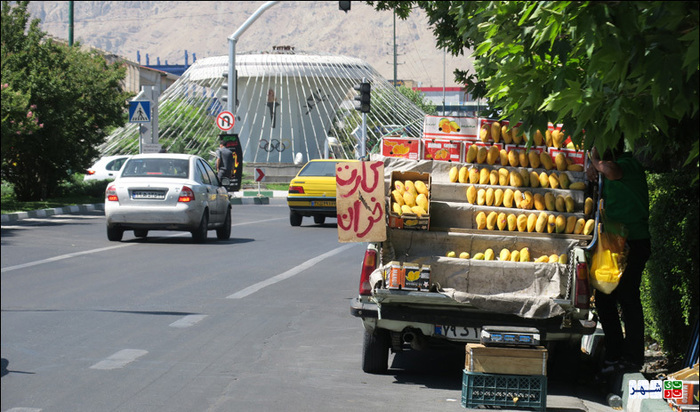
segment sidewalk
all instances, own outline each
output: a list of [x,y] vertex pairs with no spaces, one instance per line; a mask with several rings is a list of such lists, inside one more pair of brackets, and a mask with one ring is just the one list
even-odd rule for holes
[[[73,214],[83,214],[89,212],[104,211],[104,203],[98,203],[96,204],[87,204],[62,207],[4,214],[1,215],[1,223],[9,223],[31,218],[44,218],[56,215]],[[236,192],[231,195],[231,205],[252,204],[286,204],[287,191],[278,191],[260,190],[260,197],[257,190],[244,190],[246,191]]]

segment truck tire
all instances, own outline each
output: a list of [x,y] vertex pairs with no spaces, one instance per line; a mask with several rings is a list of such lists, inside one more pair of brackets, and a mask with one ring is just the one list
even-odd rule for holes
[[581,339],[573,339],[549,342],[547,346],[548,352],[547,375],[561,380],[575,382],[580,373],[582,362]]
[[314,223],[318,225],[323,225],[325,222],[325,216],[317,215],[315,215],[314,218]]
[[378,329],[373,332],[365,330],[364,333],[362,359],[362,368],[365,373],[378,374],[386,373],[388,369],[390,339],[388,331]]

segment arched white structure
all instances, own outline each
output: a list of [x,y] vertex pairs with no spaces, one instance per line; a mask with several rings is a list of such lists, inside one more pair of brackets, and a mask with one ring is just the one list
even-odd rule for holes
[[[305,161],[331,153],[336,157],[356,158],[355,147],[360,116],[353,108],[354,86],[364,78],[372,83],[372,108],[368,116],[368,132],[370,140],[378,138],[380,126],[392,124],[412,127],[412,134],[420,136],[424,113],[409,100],[399,93],[367,63],[359,59],[342,56],[291,53],[287,50],[280,53],[241,54],[236,56],[238,84],[235,132],[239,135],[242,145],[244,162],[265,163],[293,163],[298,152]],[[228,56],[218,56],[197,60],[174,85],[167,89],[159,101],[160,142],[167,148],[205,153],[216,147],[216,140],[220,132],[214,121],[216,115],[227,106],[222,100],[226,95],[223,74],[228,71]],[[113,133],[103,147],[102,153],[133,153],[138,143],[125,143],[137,133],[135,125],[130,125]]]

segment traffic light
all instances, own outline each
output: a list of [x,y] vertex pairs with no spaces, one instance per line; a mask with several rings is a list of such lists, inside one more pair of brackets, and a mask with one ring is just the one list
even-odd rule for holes
[[347,13],[351,8],[351,1],[339,1],[339,10],[344,11]]
[[224,72],[222,75],[223,79],[224,77],[224,82],[222,83],[221,88],[224,92],[223,96],[219,99],[226,103],[228,102],[228,94],[229,84],[228,80],[229,75],[228,72]]
[[[232,111],[233,109],[232,101],[236,100],[234,101],[237,108],[239,104],[239,100],[237,94],[238,89],[237,84],[232,84],[236,82],[231,82],[228,72],[223,72],[222,76],[224,80],[221,86],[221,90],[223,91],[223,95],[219,99],[227,106],[226,110]],[[237,81],[237,71],[238,70],[234,71],[235,80]],[[228,101],[231,96],[231,102]]]
[[355,104],[355,109],[363,113],[370,113],[370,100],[371,84],[367,82],[363,82],[354,86],[354,89],[360,92],[360,94],[354,97],[354,101],[360,102]]

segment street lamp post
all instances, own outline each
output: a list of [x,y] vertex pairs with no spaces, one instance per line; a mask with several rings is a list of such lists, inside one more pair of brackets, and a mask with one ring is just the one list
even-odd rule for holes
[[[237,103],[234,99],[237,97],[237,79],[235,67],[235,52],[237,40],[250,26],[255,21],[269,8],[279,3],[279,1],[269,1],[264,4],[239,27],[232,35],[228,37],[229,54],[228,75],[229,83],[227,93],[227,110],[233,114],[235,120]],[[234,134],[235,125],[231,130],[227,131],[228,134]]]

